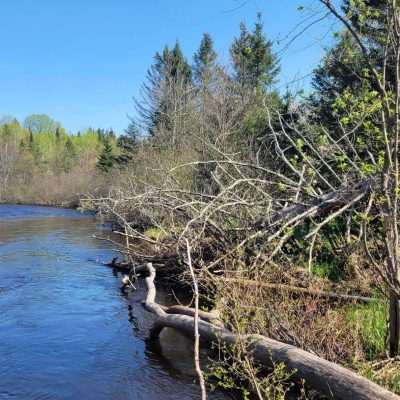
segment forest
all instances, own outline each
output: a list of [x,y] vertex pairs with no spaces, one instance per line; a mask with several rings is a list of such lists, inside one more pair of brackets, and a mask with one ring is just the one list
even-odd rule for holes
[[[317,1],[324,18],[337,24],[333,45],[327,51],[312,75],[311,88],[278,90],[281,64],[273,43],[266,35],[261,14],[252,26],[241,23],[229,49],[230,63],[222,64],[211,35],[205,32],[194,55],[184,55],[179,41],[156,51],[124,134],[117,136],[112,130],[92,129],[74,134],[67,133],[59,123],[44,115],[33,115],[20,122],[10,116],[2,120],[0,130],[0,201],[81,206],[99,211],[113,221],[121,241],[118,245],[129,267],[149,264],[149,276],[162,282],[192,289],[197,301],[195,318],[177,312],[174,321],[150,297],[146,307],[158,315],[161,325],[187,329],[195,328],[206,338],[218,329],[209,314],[217,315],[220,332],[220,353],[198,376],[204,392],[220,387],[238,392],[242,398],[275,399],[297,398],[312,399],[324,394],[328,398],[395,399],[400,392],[400,364],[399,357],[400,323],[399,185],[400,86],[400,3],[396,0],[343,0],[336,6],[329,0]],[[292,345],[284,357],[275,343]],[[261,344],[254,345],[254,337],[261,337]]]
[[79,202],[79,197],[88,191],[96,191],[106,181],[101,178],[101,173],[108,170],[111,154],[117,159],[119,154],[118,140],[112,130],[96,129],[89,128],[85,131],[74,134],[68,134],[59,122],[55,121],[45,114],[36,114],[28,116],[22,123],[10,116],[2,117],[0,124],[0,202],[37,204],[41,205],[76,206]]

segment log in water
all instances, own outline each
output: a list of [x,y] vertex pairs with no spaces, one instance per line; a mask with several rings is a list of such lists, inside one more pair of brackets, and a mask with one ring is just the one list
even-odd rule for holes
[[[159,343],[147,339],[154,318],[142,308],[141,301],[145,296],[145,289],[141,287],[128,299],[120,290],[120,281],[113,275],[113,271],[97,263],[96,259],[109,260],[115,255],[107,242],[95,240],[92,235],[108,232],[90,214],[82,215],[75,211],[42,207],[0,205],[0,399],[94,399],[98,400],[107,399],[120,400],[193,399],[200,398],[199,388],[194,382],[195,375],[192,356],[192,342],[171,331],[167,332]],[[227,398],[219,392],[209,396],[214,399]],[[166,302],[165,294],[159,293],[161,302]]]

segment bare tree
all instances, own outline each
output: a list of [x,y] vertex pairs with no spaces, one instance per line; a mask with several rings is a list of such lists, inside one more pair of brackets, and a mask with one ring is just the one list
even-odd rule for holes
[[16,161],[18,157],[18,146],[13,138],[9,138],[5,137],[5,138],[0,139],[0,199],[2,199],[3,195],[7,188],[7,185],[14,167]]

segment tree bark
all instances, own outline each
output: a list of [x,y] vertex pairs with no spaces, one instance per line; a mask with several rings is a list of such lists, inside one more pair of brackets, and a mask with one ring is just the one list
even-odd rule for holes
[[231,282],[239,284],[246,286],[256,286],[274,290],[284,291],[303,294],[305,295],[319,297],[337,301],[342,301],[362,303],[381,303],[385,302],[381,299],[355,295],[341,294],[333,292],[328,292],[319,290],[300,287],[283,284],[264,282],[260,282],[253,280],[237,278],[232,278],[216,277],[215,279],[218,281],[222,281]]
[[394,357],[398,354],[399,350],[400,328],[400,313],[399,300],[397,295],[392,291],[390,295],[389,314],[389,344],[390,356]]
[[[214,325],[208,322],[200,320],[198,327],[201,338],[207,342],[222,343],[231,347],[240,340],[246,342],[249,353],[253,356],[255,361],[266,366],[272,366],[273,362],[283,362],[289,370],[296,371],[295,376],[299,379],[304,379],[306,383],[331,399],[340,400],[400,400],[399,396],[360,376],[354,372],[334,363],[328,361],[294,346],[283,343],[260,335],[245,335],[239,336],[223,328]],[[155,302],[156,290],[154,282],[156,272],[151,263],[146,265],[149,275],[146,279],[146,285],[148,290],[146,299],[144,303],[145,308],[156,315],[157,319],[152,333],[153,337],[159,334],[164,327],[173,328],[193,338],[194,326],[194,318],[186,315],[168,314]]]

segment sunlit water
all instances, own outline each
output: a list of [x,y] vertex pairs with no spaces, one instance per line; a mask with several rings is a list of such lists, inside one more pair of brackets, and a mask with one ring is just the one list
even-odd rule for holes
[[[110,269],[99,264],[96,260],[109,260],[115,255],[108,242],[95,239],[93,235],[107,234],[107,230],[93,216],[81,214],[75,211],[41,207],[0,205],[0,399],[114,399],[200,399],[192,364],[192,342],[171,331],[166,331],[159,342],[147,340],[153,317],[140,306],[145,293],[142,286],[129,298],[120,292],[120,281]],[[209,398],[218,399],[228,398],[219,393],[214,393]]]

